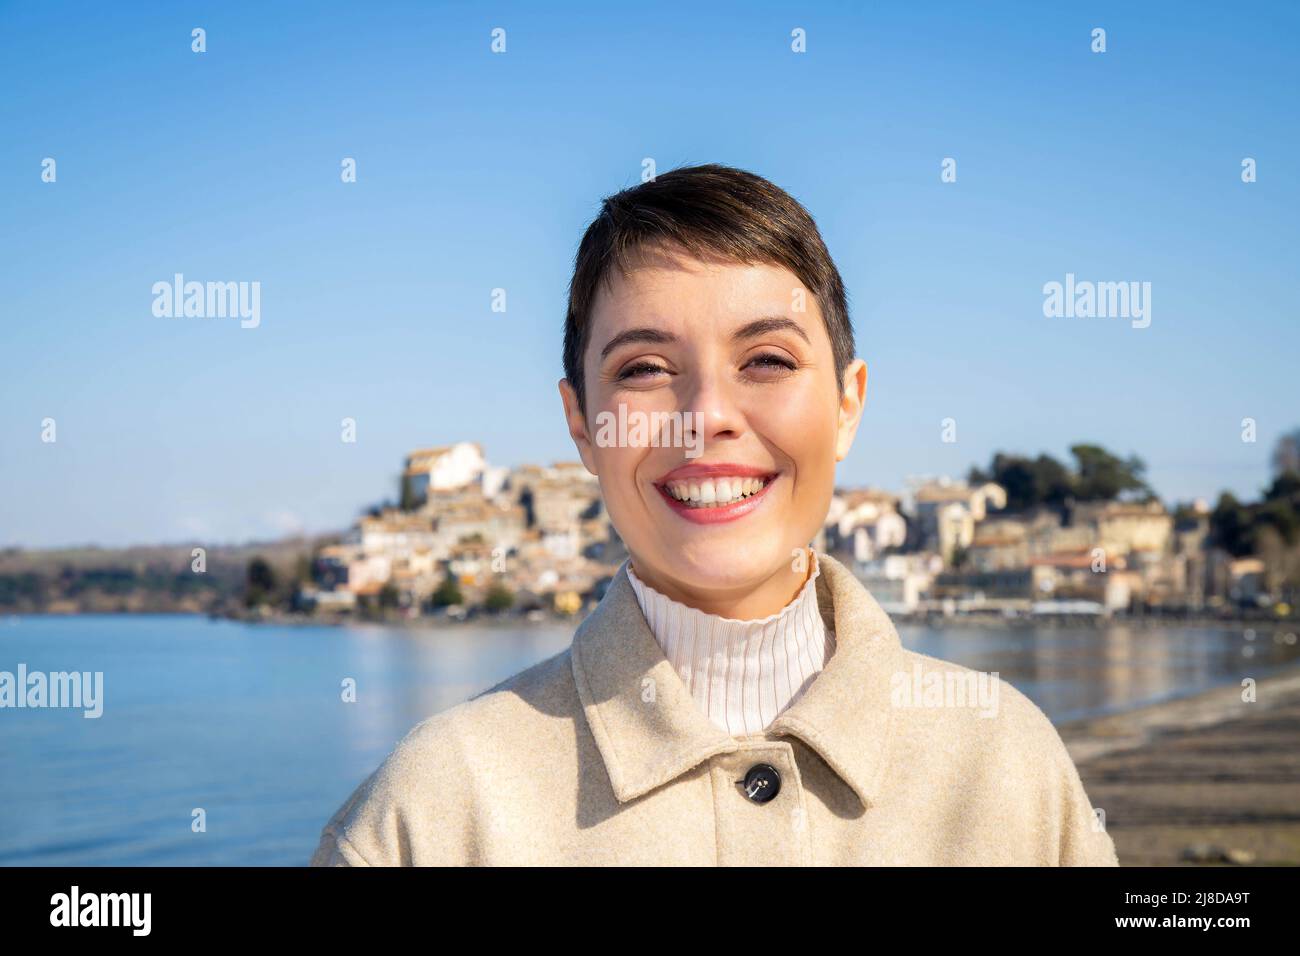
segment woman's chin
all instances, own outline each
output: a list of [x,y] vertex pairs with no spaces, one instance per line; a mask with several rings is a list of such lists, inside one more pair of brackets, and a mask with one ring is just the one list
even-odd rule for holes
[[780,554],[757,555],[740,552],[734,547],[724,548],[694,548],[670,553],[668,568],[670,574],[685,587],[703,593],[713,592],[719,594],[743,592],[757,588],[779,570],[792,567],[793,559]]

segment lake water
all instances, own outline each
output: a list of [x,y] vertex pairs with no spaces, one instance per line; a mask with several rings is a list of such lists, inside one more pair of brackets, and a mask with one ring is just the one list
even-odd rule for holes
[[[103,671],[103,715],[92,720],[71,709],[0,709],[0,865],[304,865],[326,820],[415,723],[568,646],[572,626],[505,628],[462,626],[424,630],[240,624],[197,616],[100,616],[0,618],[0,672]],[[982,670],[996,671],[1038,703],[1055,722],[1121,709],[1263,674],[1300,655],[1296,644],[1279,643],[1265,630],[1249,641],[1241,629],[1165,627],[1053,628],[1034,631],[958,625],[939,630],[900,624],[900,637],[910,649]],[[356,680],[356,703],[341,701],[341,681]],[[191,832],[194,809],[206,814],[206,832]]]

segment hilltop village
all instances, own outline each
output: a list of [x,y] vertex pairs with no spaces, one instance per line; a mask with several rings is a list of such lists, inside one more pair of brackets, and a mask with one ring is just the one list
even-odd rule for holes
[[[1269,604],[1275,586],[1263,557],[1237,554],[1212,540],[1212,512],[1202,500],[1171,511],[1101,449],[1081,445],[1079,475],[1056,494],[1028,495],[1017,484],[1027,466],[999,455],[990,475],[918,480],[903,493],[871,488],[837,488],[824,526],[812,546],[847,563],[889,613],[905,615],[1109,615],[1139,612],[1194,613]],[[293,601],[297,610],[328,616],[468,617],[484,613],[575,615],[594,604],[627,553],[604,510],[597,480],[578,461],[508,468],[491,465],[476,442],[413,450],[405,460],[398,503],[372,509],[339,539],[318,549]],[[1120,479],[1097,481],[1107,468]]]

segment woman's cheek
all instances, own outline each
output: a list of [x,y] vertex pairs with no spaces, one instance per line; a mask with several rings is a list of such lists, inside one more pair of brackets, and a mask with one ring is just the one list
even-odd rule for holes
[[617,511],[624,520],[635,520],[645,506],[638,480],[639,469],[646,453],[645,449],[613,445],[597,448],[597,460],[601,463],[600,474],[603,479],[602,492],[612,512]]
[[819,459],[828,455],[833,463],[834,451],[834,424],[837,418],[833,409],[829,412],[823,395],[810,387],[802,386],[795,389],[774,389],[752,408],[749,421],[762,437],[776,445],[780,452],[789,458],[799,471],[814,467]]

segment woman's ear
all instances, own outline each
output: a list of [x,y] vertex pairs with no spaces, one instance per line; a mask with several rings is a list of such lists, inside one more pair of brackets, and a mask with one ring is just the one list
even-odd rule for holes
[[573,386],[563,377],[558,383],[568,429],[584,465],[591,474],[598,477],[592,445],[588,432],[584,413]]
[[852,445],[865,405],[865,395],[867,383],[867,367],[865,361],[856,357],[845,370],[839,407],[839,415],[836,448],[836,461],[842,461],[847,455]]

